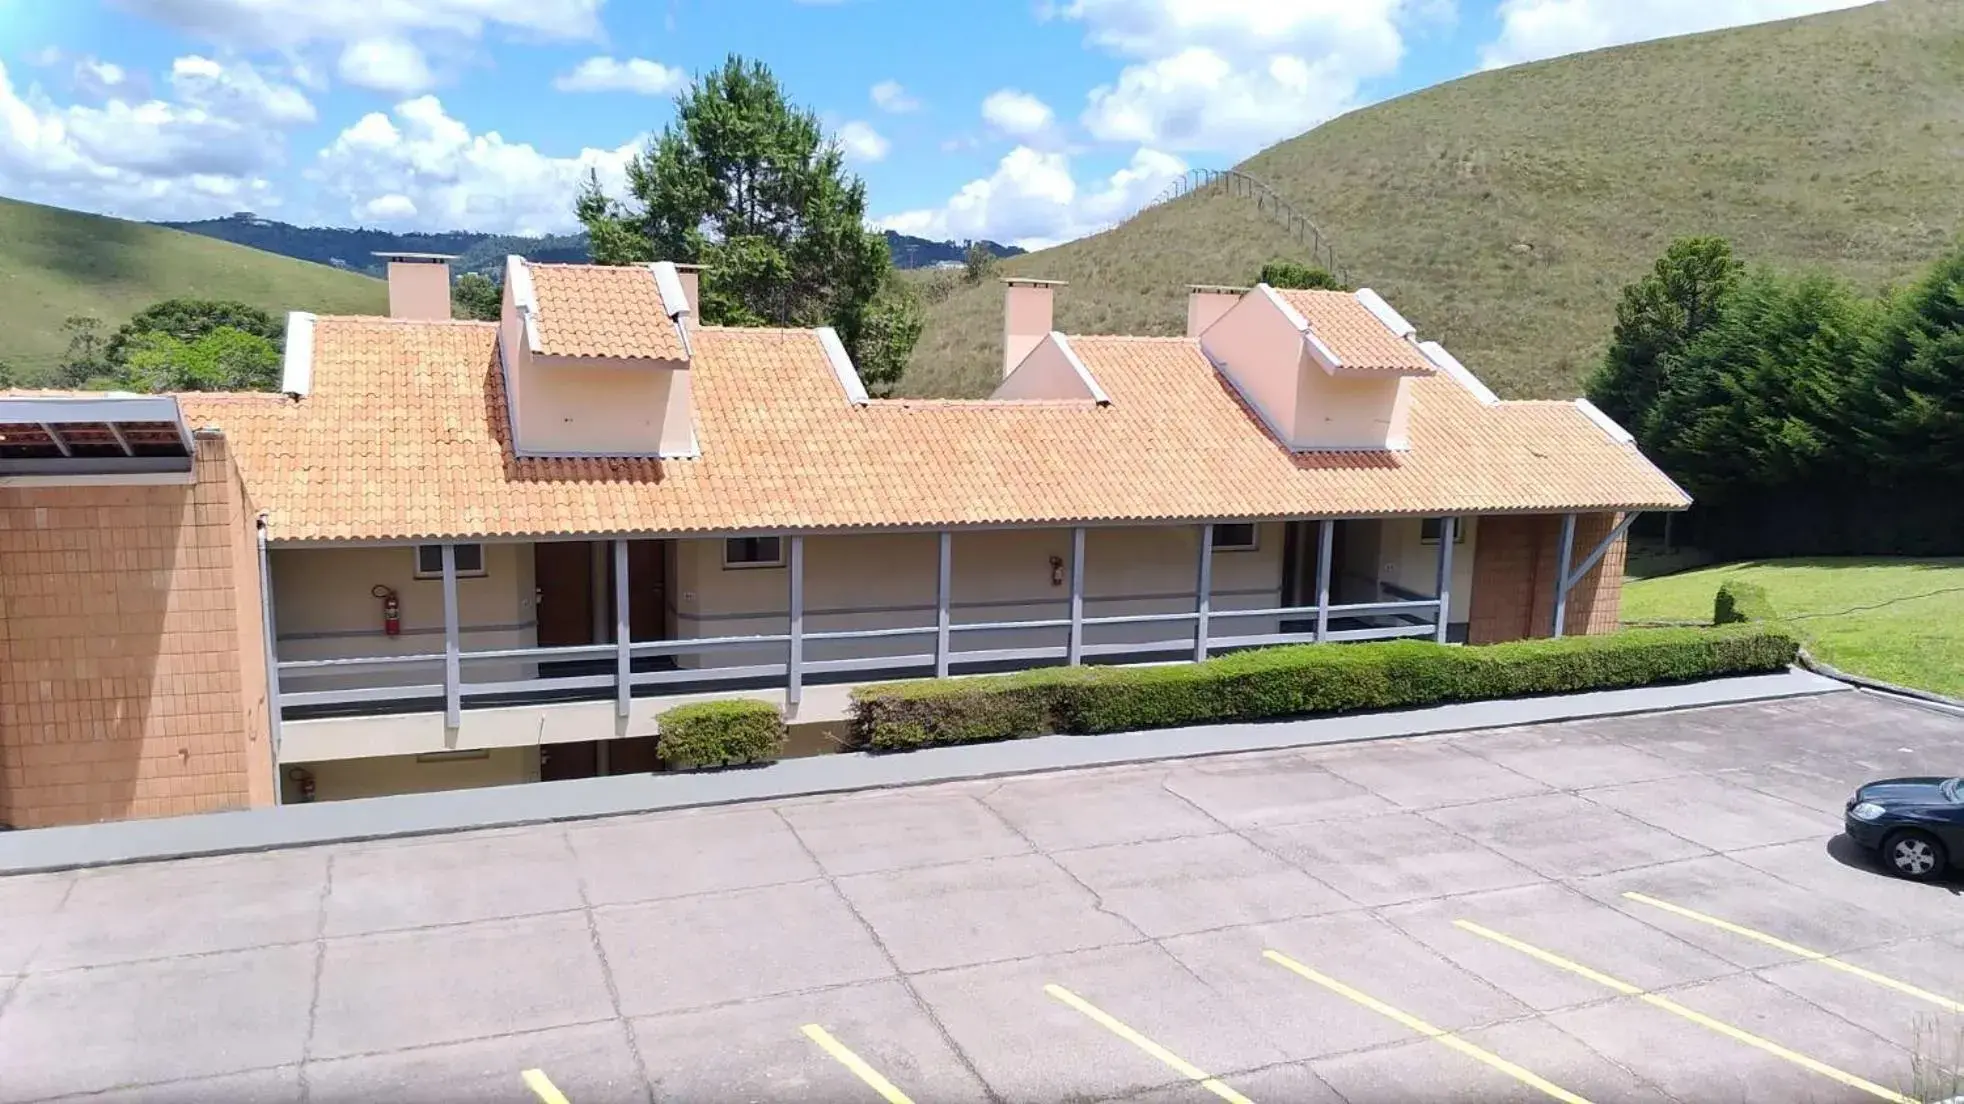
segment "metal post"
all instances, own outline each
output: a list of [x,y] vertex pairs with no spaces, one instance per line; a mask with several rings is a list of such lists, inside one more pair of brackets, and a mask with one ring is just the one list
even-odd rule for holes
[[803,666],[803,572],[804,550],[802,536],[794,535],[790,537],[790,551],[788,563],[789,607],[789,645],[788,678],[786,700],[788,705],[795,706],[801,701]]
[[1452,570],[1452,551],[1456,536],[1456,518],[1448,516],[1440,518],[1440,545],[1436,591],[1438,602],[1436,621],[1435,642],[1442,644],[1447,642],[1450,611],[1450,586]]
[[615,606],[616,669],[617,691],[616,695],[617,717],[629,717],[631,701],[631,663],[630,590],[628,544],[627,540],[614,540],[613,545],[613,571]]
[[1072,529],[1072,547],[1070,571],[1070,619],[1067,644],[1067,661],[1070,666],[1080,665],[1082,659],[1083,615],[1083,584],[1085,549],[1085,530],[1081,527]]
[[938,533],[937,610],[935,653],[935,677],[945,677],[949,674],[950,652],[950,613],[952,566],[952,534],[946,530]]
[[445,716],[446,727],[455,730],[461,724],[461,695],[459,615],[455,553],[455,544],[445,541],[441,546],[442,587],[444,608],[445,656],[444,666]]
[[282,719],[270,560],[263,516],[256,525],[262,612],[262,629],[268,708],[268,733],[274,776],[272,791],[275,804],[279,804],[282,791],[279,775],[279,753]]
[[1565,636],[1565,627],[1570,569],[1576,525],[1576,514],[1564,514],[1562,520],[1556,578],[1556,589],[1553,614],[1552,637],[1559,638]]
[[1332,550],[1335,522],[1329,518],[1320,522],[1316,588],[1316,616],[1314,640],[1320,644],[1327,640]]
[[1199,555],[1197,571],[1196,596],[1196,621],[1194,639],[1194,661],[1199,662],[1205,660],[1208,654],[1209,621],[1211,597],[1211,564],[1213,552],[1214,524],[1208,523],[1200,527]]

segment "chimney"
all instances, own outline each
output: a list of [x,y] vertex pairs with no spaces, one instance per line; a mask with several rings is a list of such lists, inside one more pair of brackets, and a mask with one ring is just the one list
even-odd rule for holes
[[448,263],[455,258],[451,255],[416,253],[377,253],[373,255],[387,260],[387,279],[391,319],[447,320],[452,317],[451,291]]
[[1006,286],[1003,375],[1008,377],[1053,329],[1053,289],[1066,285],[1061,281],[1007,277],[1002,280]]
[[674,267],[686,298],[692,321],[699,325],[701,316],[700,307],[699,282],[700,265],[676,263]]
[[1239,301],[1249,288],[1212,285],[1189,285],[1186,337],[1197,338]]

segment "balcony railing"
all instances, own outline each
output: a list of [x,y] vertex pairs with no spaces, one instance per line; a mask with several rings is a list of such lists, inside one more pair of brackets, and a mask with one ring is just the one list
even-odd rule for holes
[[[453,728],[466,708],[529,701],[615,698],[619,715],[627,716],[634,695],[774,685],[795,705],[807,680],[838,681],[841,675],[902,677],[1093,661],[1199,659],[1224,651],[1287,643],[1363,641],[1407,637],[1446,639],[1453,538],[1452,519],[1443,519],[1436,593],[1388,601],[1332,604],[1330,598],[1332,522],[1323,522],[1314,604],[1240,609],[1213,609],[1212,525],[1202,526],[1193,610],[1089,616],[1084,611],[1084,529],[1073,530],[1068,616],[955,623],[951,615],[951,536],[941,533],[935,623],[916,626],[805,631],[802,536],[788,536],[788,632],[630,641],[626,542],[614,541],[616,642],[589,645],[462,650],[453,549],[444,545],[445,650],[402,655],[276,661],[275,690],[283,718],[328,712],[386,712],[442,709]],[[923,645],[897,654],[813,659],[812,644],[916,640]],[[1062,643],[1015,647],[962,648],[975,633],[1062,633]],[[1086,641],[1087,632],[1104,626],[1162,625],[1183,632],[1145,641]],[[1273,631],[1232,631],[1250,621],[1274,622]],[[768,650],[783,657],[755,663],[757,653]],[[375,683],[347,685],[348,677],[366,675]],[[718,664],[732,652],[744,653],[736,663]],[[344,685],[313,688],[326,680]]]

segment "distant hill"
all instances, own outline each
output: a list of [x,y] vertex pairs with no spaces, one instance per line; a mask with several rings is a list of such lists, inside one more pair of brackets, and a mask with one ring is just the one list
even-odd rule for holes
[[[1474,75],[1345,115],[1240,165],[1320,224],[1353,282],[1379,290],[1429,338],[1437,339],[1509,397],[1572,397],[1609,336],[1618,289],[1644,272],[1675,235],[1718,234],[1732,238],[1742,258],[1785,268],[1824,268],[1868,290],[1916,274],[1964,229],[1964,1],[1892,0],[1882,4],[1777,23],[1622,47]],[[1248,200],[1194,196],[1152,208],[1103,234],[1007,261],[1004,273],[1070,281],[1057,295],[1057,325],[1068,332],[1178,333],[1184,325],[1183,284],[1251,282],[1264,260],[1306,256],[1282,227]],[[986,394],[1000,373],[1001,291],[988,285],[961,288],[933,306],[901,389],[908,394]]]
[[59,362],[68,345],[62,322],[73,314],[100,318],[105,334],[142,308],[163,299],[183,296],[244,301],[278,315],[293,309],[327,313],[380,313],[386,310],[386,285],[371,278],[155,226],[0,198],[0,360],[32,383]]
[[[516,254],[542,262],[582,262],[588,259],[585,234],[527,237],[456,231],[437,233],[396,233],[379,230],[296,226],[243,212],[222,218],[189,222],[161,222],[157,225],[219,239],[286,256],[378,276],[384,275],[385,265],[373,256],[379,252],[418,252],[456,255],[453,272],[477,272],[498,277],[506,255]],[[905,269],[960,262],[969,243],[918,238],[886,232],[894,262]],[[999,258],[1020,255],[1023,249],[984,241]]]

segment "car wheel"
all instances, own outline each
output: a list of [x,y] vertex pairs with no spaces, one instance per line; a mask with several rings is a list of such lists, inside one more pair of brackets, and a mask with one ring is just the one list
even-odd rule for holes
[[1906,830],[1893,833],[1884,840],[1880,853],[1885,864],[1897,875],[1913,880],[1928,880],[1941,876],[1948,864],[1948,857],[1942,843],[1930,834],[1915,830]]

